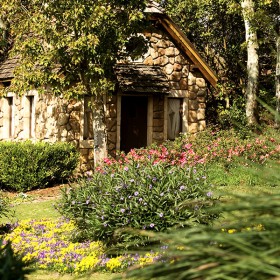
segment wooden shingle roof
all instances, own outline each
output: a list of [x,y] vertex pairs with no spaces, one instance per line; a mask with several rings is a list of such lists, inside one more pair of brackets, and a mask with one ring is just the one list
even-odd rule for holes
[[169,94],[170,90],[168,79],[162,71],[161,67],[157,66],[152,66],[141,64],[132,63],[130,64],[117,64],[114,69],[116,74],[120,89],[125,93],[127,92],[134,93],[141,93],[158,94],[156,93],[165,94]]
[[8,59],[4,61],[4,62],[0,64],[0,80],[3,81],[11,80],[14,76],[14,70],[18,63],[19,58],[8,58]]

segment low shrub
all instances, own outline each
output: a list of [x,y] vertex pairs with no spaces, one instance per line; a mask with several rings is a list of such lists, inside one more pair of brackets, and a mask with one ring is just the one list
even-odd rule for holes
[[0,142],[0,183],[4,188],[8,188],[15,191],[25,191],[37,188],[41,188],[51,184],[60,182],[69,178],[77,166],[78,162],[78,153],[74,147],[67,143],[56,143],[52,144],[43,142],[33,143],[29,141],[23,142]]
[[124,165],[118,164],[105,166],[103,172],[96,172],[92,176],[80,182],[79,187],[70,189],[65,189],[61,203],[57,207],[61,214],[73,220],[79,229],[84,238],[96,240],[101,240],[107,243],[114,243],[122,241],[128,241],[131,236],[123,234],[120,236],[113,235],[117,229],[129,227],[135,229],[143,229],[157,231],[165,231],[172,227],[183,227],[193,225],[198,223],[203,224],[208,224],[218,216],[209,214],[207,210],[208,206],[215,201],[212,192],[207,184],[202,170],[177,166],[172,166],[168,164],[154,164],[150,161],[143,164],[136,162],[128,162]]

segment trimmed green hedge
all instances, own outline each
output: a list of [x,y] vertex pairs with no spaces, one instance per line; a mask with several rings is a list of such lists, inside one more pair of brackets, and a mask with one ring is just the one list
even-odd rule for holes
[[6,188],[18,191],[25,191],[38,188],[42,188],[54,183],[58,183],[70,177],[77,166],[79,158],[79,155],[75,147],[74,147],[68,143],[54,143],[52,144],[43,142],[33,143],[29,141],[23,142],[0,142],[0,184],[2,188]]

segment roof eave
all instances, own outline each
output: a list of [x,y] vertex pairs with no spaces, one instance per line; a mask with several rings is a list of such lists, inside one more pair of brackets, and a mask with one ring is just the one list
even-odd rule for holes
[[193,45],[179,27],[170,17],[165,14],[159,15],[161,16],[153,14],[155,15],[152,16],[156,17],[161,24],[166,30],[170,35],[182,49],[193,62],[201,72],[211,85],[215,88],[217,88],[217,84],[218,78],[211,68],[210,67],[204,60],[200,55]]

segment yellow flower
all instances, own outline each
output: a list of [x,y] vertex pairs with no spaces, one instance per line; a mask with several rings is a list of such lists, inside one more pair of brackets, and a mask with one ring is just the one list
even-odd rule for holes
[[109,260],[106,264],[106,267],[109,268],[110,272],[111,271],[117,270],[116,269],[121,267],[122,264],[120,260],[121,260],[121,256],[118,257],[114,258],[113,258]]
[[85,257],[77,264],[74,272],[78,274],[79,273],[88,271],[89,269],[93,269],[99,261],[99,260],[95,254],[91,254],[91,255]]

